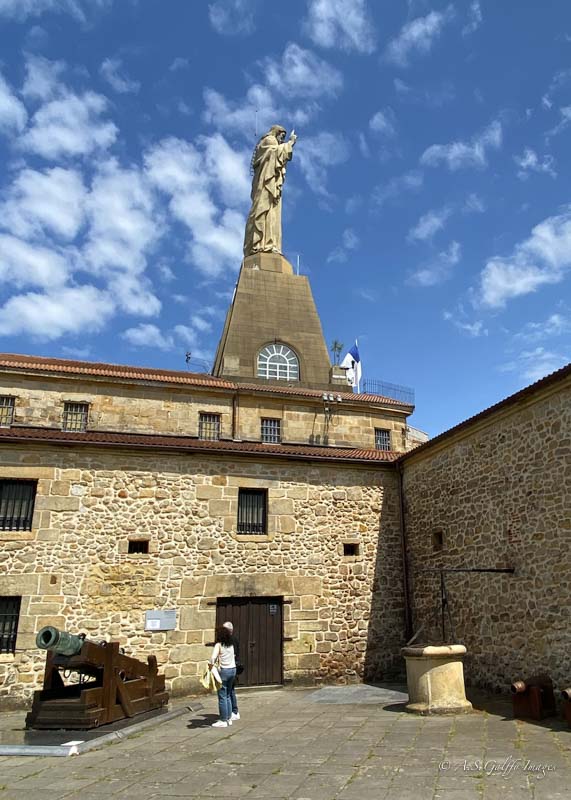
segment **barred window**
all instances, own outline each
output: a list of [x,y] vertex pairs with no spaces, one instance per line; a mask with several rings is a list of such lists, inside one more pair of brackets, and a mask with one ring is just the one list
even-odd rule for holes
[[0,396],[0,427],[10,427],[13,421],[15,405],[15,398],[11,396]]
[[203,440],[220,440],[221,418],[219,414],[204,413],[199,413],[199,438]]
[[11,530],[16,531],[31,530],[35,498],[37,485],[37,481],[27,480],[0,479],[0,530]]
[[267,418],[263,418],[261,421],[261,436],[262,442],[269,443],[281,443],[281,419]]
[[391,451],[391,444],[390,429],[385,429],[375,428],[375,448],[378,450]]
[[299,361],[297,355],[287,346],[283,344],[275,343],[263,348],[258,355],[257,364],[257,376],[263,378],[278,380],[299,380]]
[[63,431],[85,431],[87,428],[89,405],[85,403],[65,402],[63,416]]
[[21,597],[17,596],[0,596],[0,654],[15,654],[17,633],[21,601]]
[[237,531],[241,534],[265,534],[267,531],[267,490],[251,489],[241,489],[240,487],[238,497],[238,510]]

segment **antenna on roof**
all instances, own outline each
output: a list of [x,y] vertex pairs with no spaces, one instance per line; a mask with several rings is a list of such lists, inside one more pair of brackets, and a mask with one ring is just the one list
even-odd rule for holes
[[187,366],[187,367],[190,371],[190,363],[192,354],[191,351],[187,351],[185,354],[185,362]]
[[257,141],[258,135],[258,111],[256,108],[255,113],[255,135]]

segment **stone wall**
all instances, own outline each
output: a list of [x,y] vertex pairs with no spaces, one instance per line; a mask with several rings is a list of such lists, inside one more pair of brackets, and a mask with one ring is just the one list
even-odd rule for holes
[[[285,606],[284,676],[287,681],[356,681],[364,672],[381,677],[389,673],[398,659],[403,623],[400,563],[398,494],[395,470],[390,465],[370,468],[287,461],[210,458],[149,451],[135,454],[127,450],[4,445],[0,449],[0,477],[38,478],[38,488],[32,532],[0,532],[0,594],[23,596],[16,655],[0,655],[0,702],[4,707],[28,701],[31,690],[40,684],[45,656],[34,647],[34,632],[47,623],[99,639],[118,639],[135,658],[155,652],[174,695],[197,689],[197,676],[210,652],[204,643],[212,640],[217,596],[279,595],[292,602]],[[269,534],[252,538],[236,534],[236,509],[239,486],[268,487]],[[171,632],[144,632],[144,611],[162,608],[177,608],[177,629]],[[128,555],[128,539],[148,538],[150,554]],[[359,543],[359,555],[343,556],[343,542]]]
[[[198,436],[200,412],[218,414],[221,418],[220,434],[225,440],[233,437],[233,396],[231,392],[225,394],[203,389],[111,383],[101,380],[43,378],[0,374],[0,394],[15,396],[14,424],[62,428],[64,401],[89,403],[89,430]],[[285,395],[279,399],[250,395],[242,389],[238,397],[235,427],[237,439],[261,441],[261,418],[266,417],[282,418],[282,437],[284,442],[375,448],[375,427],[391,430],[391,447],[398,452],[404,451],[406,415],[402,412],[363,407],[349,407],[348,402],[331,404],[331,415],[325,413],[323,399],[304,401],[298,397]]]
[[506,688],[513,679],[547,671],[560,687],[571,683],[571,573],[568,562],[571,527],[571,388],[569,379],[502,409],[404,460],[405,517],[412,584],[415,630],[424,625],[423,637],[440,638],[440,615],[439,576],[419,571],[427,567],[516,567],[515,575],[449,574],[446,579],[456,642],[467,645],[466,673],[468,681],[488,687]]

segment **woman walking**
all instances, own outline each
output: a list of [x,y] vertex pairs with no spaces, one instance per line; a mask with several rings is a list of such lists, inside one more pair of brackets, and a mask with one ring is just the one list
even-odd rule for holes
[[218,699],[220,720],[212,724],[212,727],[227,727],[232,725],[232,694],[236,676],[236,666],[232,632],[225,626],[221,626],[216,633],[216,641],[209,664],[210,668],[217,665],[222,683],[218,691]]

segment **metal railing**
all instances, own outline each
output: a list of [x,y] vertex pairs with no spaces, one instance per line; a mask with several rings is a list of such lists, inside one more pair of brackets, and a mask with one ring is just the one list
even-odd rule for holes
[[372,379],[364,379],[361,383],[361,393],[378,395],[390,398],[409,405],[414,405],[415,401],[415,392],[412,388]]

